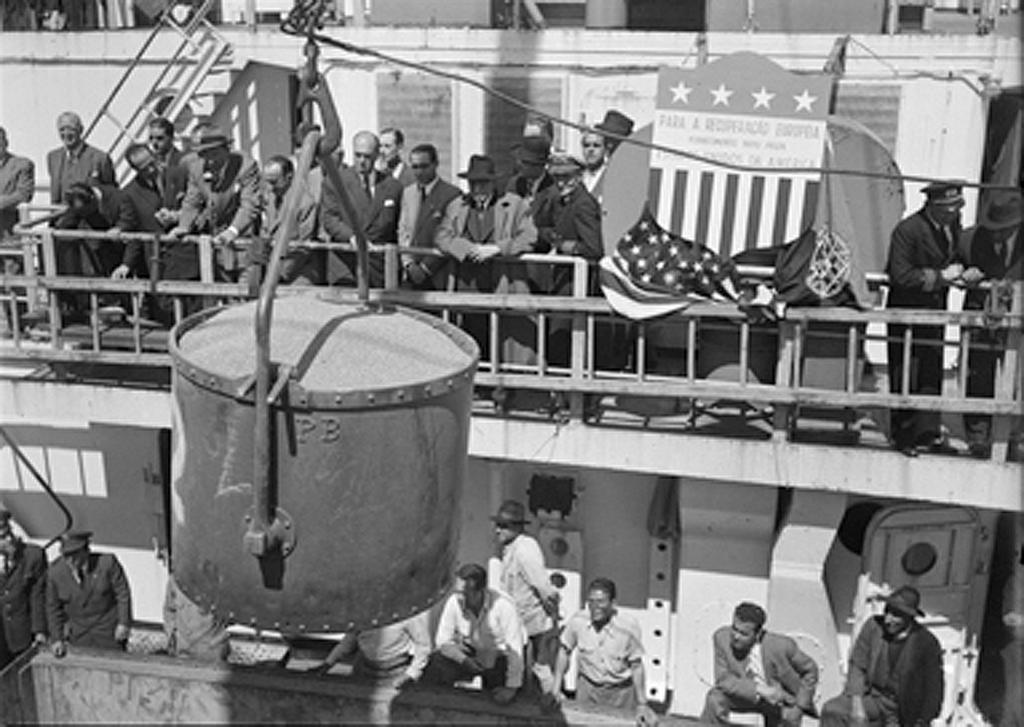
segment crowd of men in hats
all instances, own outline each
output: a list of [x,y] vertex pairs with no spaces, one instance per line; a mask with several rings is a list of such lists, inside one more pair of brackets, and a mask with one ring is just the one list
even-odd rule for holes
[[60,557],[48,564],[42,547],[26,542],[14,529],[11,512],[0,504],[0,651],[0,670],[31,647],[49,646],[57,657],[65,656],[68,650],[81,647],[124,650],[128,641],[132,619],[131,593],[122,565],[113,554],[92,552],[90,545],[92,532],[72,531],[63,535],[60,542]]
[[[633,120],[614,109],[580,138],[581,156],[552,149],[553,120],[530,114],[514,152],[514,174],[500,175],[497,159],[473,154],[459,175],[465,190],[441,178],[437,147],[425,142],[405,151],[405,135],[395,127],[355,133],[351,165],[335,159],[355,220],[319,168],[298,180],[291,158],[276,155],[261,166],[242,151],[232,149],[229,135],[213,125],[199,124],[185,154],[176,146],[173,124],[160,117],[149,122],[147,142],[129,145],[124,157],[136,174],[122,190],[115,185],[112,159],[84,141],[82,120],[70,111],[56,119],[61,146],[47,154],[51,202],[66,206],[53,225],[62,229],[166,233],[177,239],[196,233],[211,234],[216,249],[215,278],[256,283],[267,245],[254,245],[248,253],[232,244],[240,237],[265,239],[279,229],[285,194],[295,186],[298,193],[298,238],[349,243],[358,228],[373,245],[396,244],[401,251],[401,285],[407,289],[565,295],[573,288],[570,268],[513,261],[524,253],[557,253],[596,262],[605,254],[601,226],[604,180],[612,154],[633,131]],[[979,224],[962,231],[963,183],[945,180],[924,187],[925,204],[895,227],[888,250],[889,307],[945,310],[950,287],[965,287],[967,309],[997,308],[1007,297],[978,283],[1022,279],[1020,190],[983,193]],[[190,242],[162,243],[157,253],[142,243],[60,240],[55,262],[58,274],[198,281],[201,268],[196,245]],[[942,326],[913,325],[909,359],[904,361],[904,324],[889,325],[888,365],[891,391],[899,394],[908,368],[910,394],[942,394]],[[289,253],[280,270],[282,283],[355,285],[355,253],[296,249]],[[893,446],[908,456],[953,450],[940,429],[938,413],[897,408],[890,419]],[[17,219],[17,204],[31,200],[35,165],[8,152],[6,132],[0,130],[0,236],[9,236]],[[984,329],[971,334],[967,396],[992,396],[1002,331]],[[502,362],[536,364],[536,322],[528,316],[506,316],[497,337]],[[149,295],[139,324],[164,327],[199,308],[201,297],[182,298],[177,308],[170,299]],[[969,453],[984,458],[991,452],[990,416],[965,416]],[[565,320],[549,323],[547,359],[556,366],[568,361],[569,333]],[[90,315],[88,295],[62,292],[59,296],[63,322],[85,321]],[[488,358],[492,342],[487,315],[467,313],[460,320]],[[599,327],[595,352],[599,363],[621,364],[613,349],[622,348]],[[129,307],[123,297],[101,296],[100,317],[122,318]],[[383,255],[370,255],[369,285],[384,285]],[[21,317],[25,326],[45,325],[48,308]],[[597,294],[595,264],[587,292]],[[17,272],[12,258],[5,258],[6,272]]]

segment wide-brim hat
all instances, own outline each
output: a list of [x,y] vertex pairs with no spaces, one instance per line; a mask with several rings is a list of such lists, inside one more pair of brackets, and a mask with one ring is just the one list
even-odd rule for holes
[[65,534],[61,537],[61,555],[67,555],[79,551],[88,546],[93,534],[91,531],[72,531]]
[[619,136],[627,136],[632,133],[634,123],[632,119],[617,110],[612,109],[607,111],[603,120],[593,127],[597,130],[610,133]]
[[518,501],[512,500],[506,500],[500,506],[495,516],[490,519],[497,524],[510,525],[521,525],[529,522],[524,505]]
[[214,126],[209,126],[202,129],[200,133],[193,139],[193,145],[192,150],[197,153],[221,147],[227,147],[230,142],[230,137],[222,130],[218,127]]
[[1018,191],[1004,191],[991,194],[987,200],[981,215],[979,222],[981,226],[994,231],[1015,227],[1020,225],[1022,221],[1022,194]]
[[469,160],[469,164],[465,172],[458,172],[458,176],[469,181],[486,181],[496,179],[497,175],[495,164],[492,158],[485,155],[472,155]]
[[551,146],[550,140],[545,136],[525,136],[515,148],[517,159],[522,163],[529,163],[541,165],[546,164],[550,158]]
[[919,606],[920,600],[920,595],[916,588],[909,586],[902,586],[889,595],[884,600],[885,606],[911,618],[925,615]]
[[922,190],[926,197],[929,203],[940,205],[962,207],[965,202],[962,192],[963,182],[958,180],[952,180],[948,181],[935,181],[925,186]]
[[548,172],[553,175],[570,175],[580,173],[584,166],[582,162],[572,154],[562,151],[557,151],[551,155],[548,165]]

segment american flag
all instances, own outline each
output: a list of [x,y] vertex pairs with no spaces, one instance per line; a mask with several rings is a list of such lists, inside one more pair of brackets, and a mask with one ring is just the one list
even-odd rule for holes
[[613,255],[601,259],[600,280],[603,293],[611,306],[620,314],[639,321],[682,310],[695,301],[716,298],[733,299],[732,286],[735,269],[732,261],[722,258],[710,249],[665,230],[660,226],[649,208],[645,208],[638,222],[621,237]]

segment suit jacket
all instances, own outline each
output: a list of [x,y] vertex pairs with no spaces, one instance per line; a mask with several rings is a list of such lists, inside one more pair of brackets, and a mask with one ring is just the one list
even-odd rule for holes
[[[127,230],[136,228],[135,212],[125,194],[115,186],[99,186],[100,198],[96,212],[90,216],[82,217],[68,209],[53,225],[58,229],[79,229],[97,231],[107,231],[112,229]],[[105,277],[111,274],[123,258],[124,245],[121,241],[85,240],[80,250],[89,258],[88,266],[80,270],[69,269],[65,267],[60,271],[65,274],[89,274]],[[78,242],[70,240],[63,240],[58,244],[66,250]],[[58,251],[58,264],[61,268],[62,253]]]
[[52,638],[67,640],[74,645],[105,648],[119,648],[113,637],[116,625],[131,626],[132,620],[131,594],[122,566],[113,554],[91,552],[83,581],[80,585],[72,573],[69,561],[64,557],[58,558],[49,568],[47,586],[47,604],[49,632]]
[[[465,197],[459,197],[448,205],[436,238],[437,247],[458,260],[458,288],[487,292],[510,293],[529,293],[529,284],[525,266],[520,264],[507,264],[500,261],[478,264],[467,261],[466,257],[479,241],[468,238],[467,223],[471,209],[471,202]],[[537,238],[537,231],[531,217],[528,203],[520,197],[511,193],[506,193],[495,201],[493,227],[490,233],[490,240],[500,248],[502,257],[512,257],[533,251]]]
[[74,159],[70,158],[65,147],[60,147],[49,152],[47,156],[47,165],[50,178],[51,203],[58,204],[63,203],[63,195],[71,184],[80,182],[92,185],[115,185],[113,164],[108,154],[83,142],[80,152]]
[[[978,267],[984,274],[986,280],[995,281],[1008,279],[1021,280],[1024,266],[1022,251],[1024,244],[1024,224],[1017,229],[1009,261],[1007,261],[1005,251],[997,254],[990,230],[983,227],[972,228],[964,233],[963,246],[965,265]],[[990,291],[973,288],[966,292],[964,308],[970,310],[983,310]]]
[[[417,184],[410,184],[404,188],[398,227],[398,244],[403,247],[436,248],[437,232],[444,219],[445,210],[452,201],[460,196],[459,188],[439,178],[421,203],[420,191]],[[407,256],[403,260],[403,267],[420,264],[425,270],[428,279],[416,287],[427,290],[444,290],[447,274],[452,266],[450,261],[443,258]]]
[[[402,185],[388,173],[371,172],[374,176],[373,194],[371,198],[363,187],[359,175],[351,168],[339,168],[340,177],[360,221],[349,220],[342,207],[340,199],[328,177],[322,186],[321,215],[323,225],[331,240],[338,242],[348,242],[352,239],[359,223],[369,243],[397,243],[397,230],[402,194]],[[329,285],[356,280],[355,256],[349,253],[341,254],[332,250],[328,255],[327,275]],[[371,255],[369,262],[369,280],[371,287],[382,287],[384,261],[380,255]]]
[[29,648],[34,633],[47,633],[45,602],[47,575],[47,563],[42,549],[36,545],[20,543],[12,571],[6,576],[0,571],[0,617],[8,650],[16,653]]
[[187,190],[182,204],[178,226],[194,231],[216,234],[232,226],[240,235],[252,234],[258,228],[261,201],[259,168],[254,161],[245,154],[232,151],[218,179],[208,179],[199,166],[194,164],[188,165],[189,175]]
[[958,250],[959,224],[952,228],[952,241],[947,240],[944,234],[933,225],[923,209],[900,222],[892,232],[887,270],[890,280],[890,288],[887,305],[891,308],[920,308],[942,310],[946,307],[947,287],[941,278],[941,270],[950,264],[961,259]]
[[26,158],[10,155],[0,165],[0,238],[11,232],[18,221],[18,204],[30,202],[34,194],[35,182],[33,162]]
[[506,181],[501,191],[515,194],[528,201],[531,216],[536,214],[544,192],[554,186],[554,178],[546,172],[541,177],[536,189],[536,193],[533,193],[533,182],[519,174],[515,174]]
[[[818,679],[818,667],[814,660],[799,649],[795,641],[788,636],[765,632],[761,641],[761,651],[765,677],[769,683],[779,684],[790,698],[787,703],[798,707],[807,714],[815,714],[813,699]],[[747,661],[736,659],[730,644],[730,626],[718,628],[713,636],[715,663],[715,685],[727,695],[751,702],[757,702],[755,681],[747,675]]]
[[[319,201],[312,193],[305,181],[296,179],[292,184],[300,186],[297,213],[297,224],[293,240],[313,241],[317,239],[319,226]],[[320,276],[317,264],[317,251],[299,249],[284,253],[280,270],[280,282],[291,283],[301,274],[315,282],[320,282]],[[275,195],[271,189],[265,185],[263,189],[264,201],[263,206],[264,214],[261,233],[272,241],[275,239],[283,223],[284,197],[279,205]]]
[[[593,262],[599,261],[604,253],[601,224],[601,213],[599,203],[580,183],[567,197],[563,197],[554,184],[539,194],[533,218],[538,230],[538,252],[546,252],[553,249],[559,251],[560,243],[570,241],[574,243],[568,254],[584,258]],[[553,279],[547,291],[558,294],[569,294],[572,284],[572,269],[565,266],[559,266],[545,272]]]
[[[944,697],[944,683],[942,653],[938,640],[925,628],[914,621],[895,666],[896,696],[900,726],[909,727],[927,725],[939,715]],[[865,623],[857,637],[851,652],[845,693],[849,696],[865,696],[885,686],[890,676],[886,643],[881,616],[876,616]]]
[[401,162],[390,172],[392,177],[396,179],[403,188],[403,189],[409,185],[414,184],[416,180],[414,174],[409,166],[406,162]]
[[[187,190],[188,178],[187,170],[180,165],[164,169],[164,187],[162,196],[158,190],[146,185],[137,177],[124,188],[123,193],[132,211],[132,227],[123,228],[127,231],[149,232],[159,234],[165,233],[167,228],[156,219],[156,212],[161,209],[178,210],[181,206]],[[199,277],[198,253],[195,244],[182,242],[172,243],[161,243],[160,278],[193,280]],[[134,241],[126,244],[122,264],[128,266],[135,275],[149,277],[148,260],[151,255],[151,244]]]

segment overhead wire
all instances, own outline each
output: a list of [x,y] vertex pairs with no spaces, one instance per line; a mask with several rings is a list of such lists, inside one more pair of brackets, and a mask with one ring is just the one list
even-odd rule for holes
[[[281,30],[289,35],[305,37],[309,40],[324,44],[358,56],[368,57],[473,87],[492,97],[529,113],[536,114],[563,126],[585,133],[597,133],[624,143],[692,160],[704,164],[736,172],[759,174],[819,174],[916,182],[927,184],[938,181],[933,177],[857,169],[830,168],[826,166],[808,167],[767,167],[737,164],[714,159],[692,152],[624,135],[617,134],[555,116],[509,94],[491,87],[481,81],[427,64],[407,59],[347,41],[339,40],[307,28],[301,29],[286,21],[281,23]],[[959,186],[987,190],[1017,190],[1016,186],[955,180]]]

